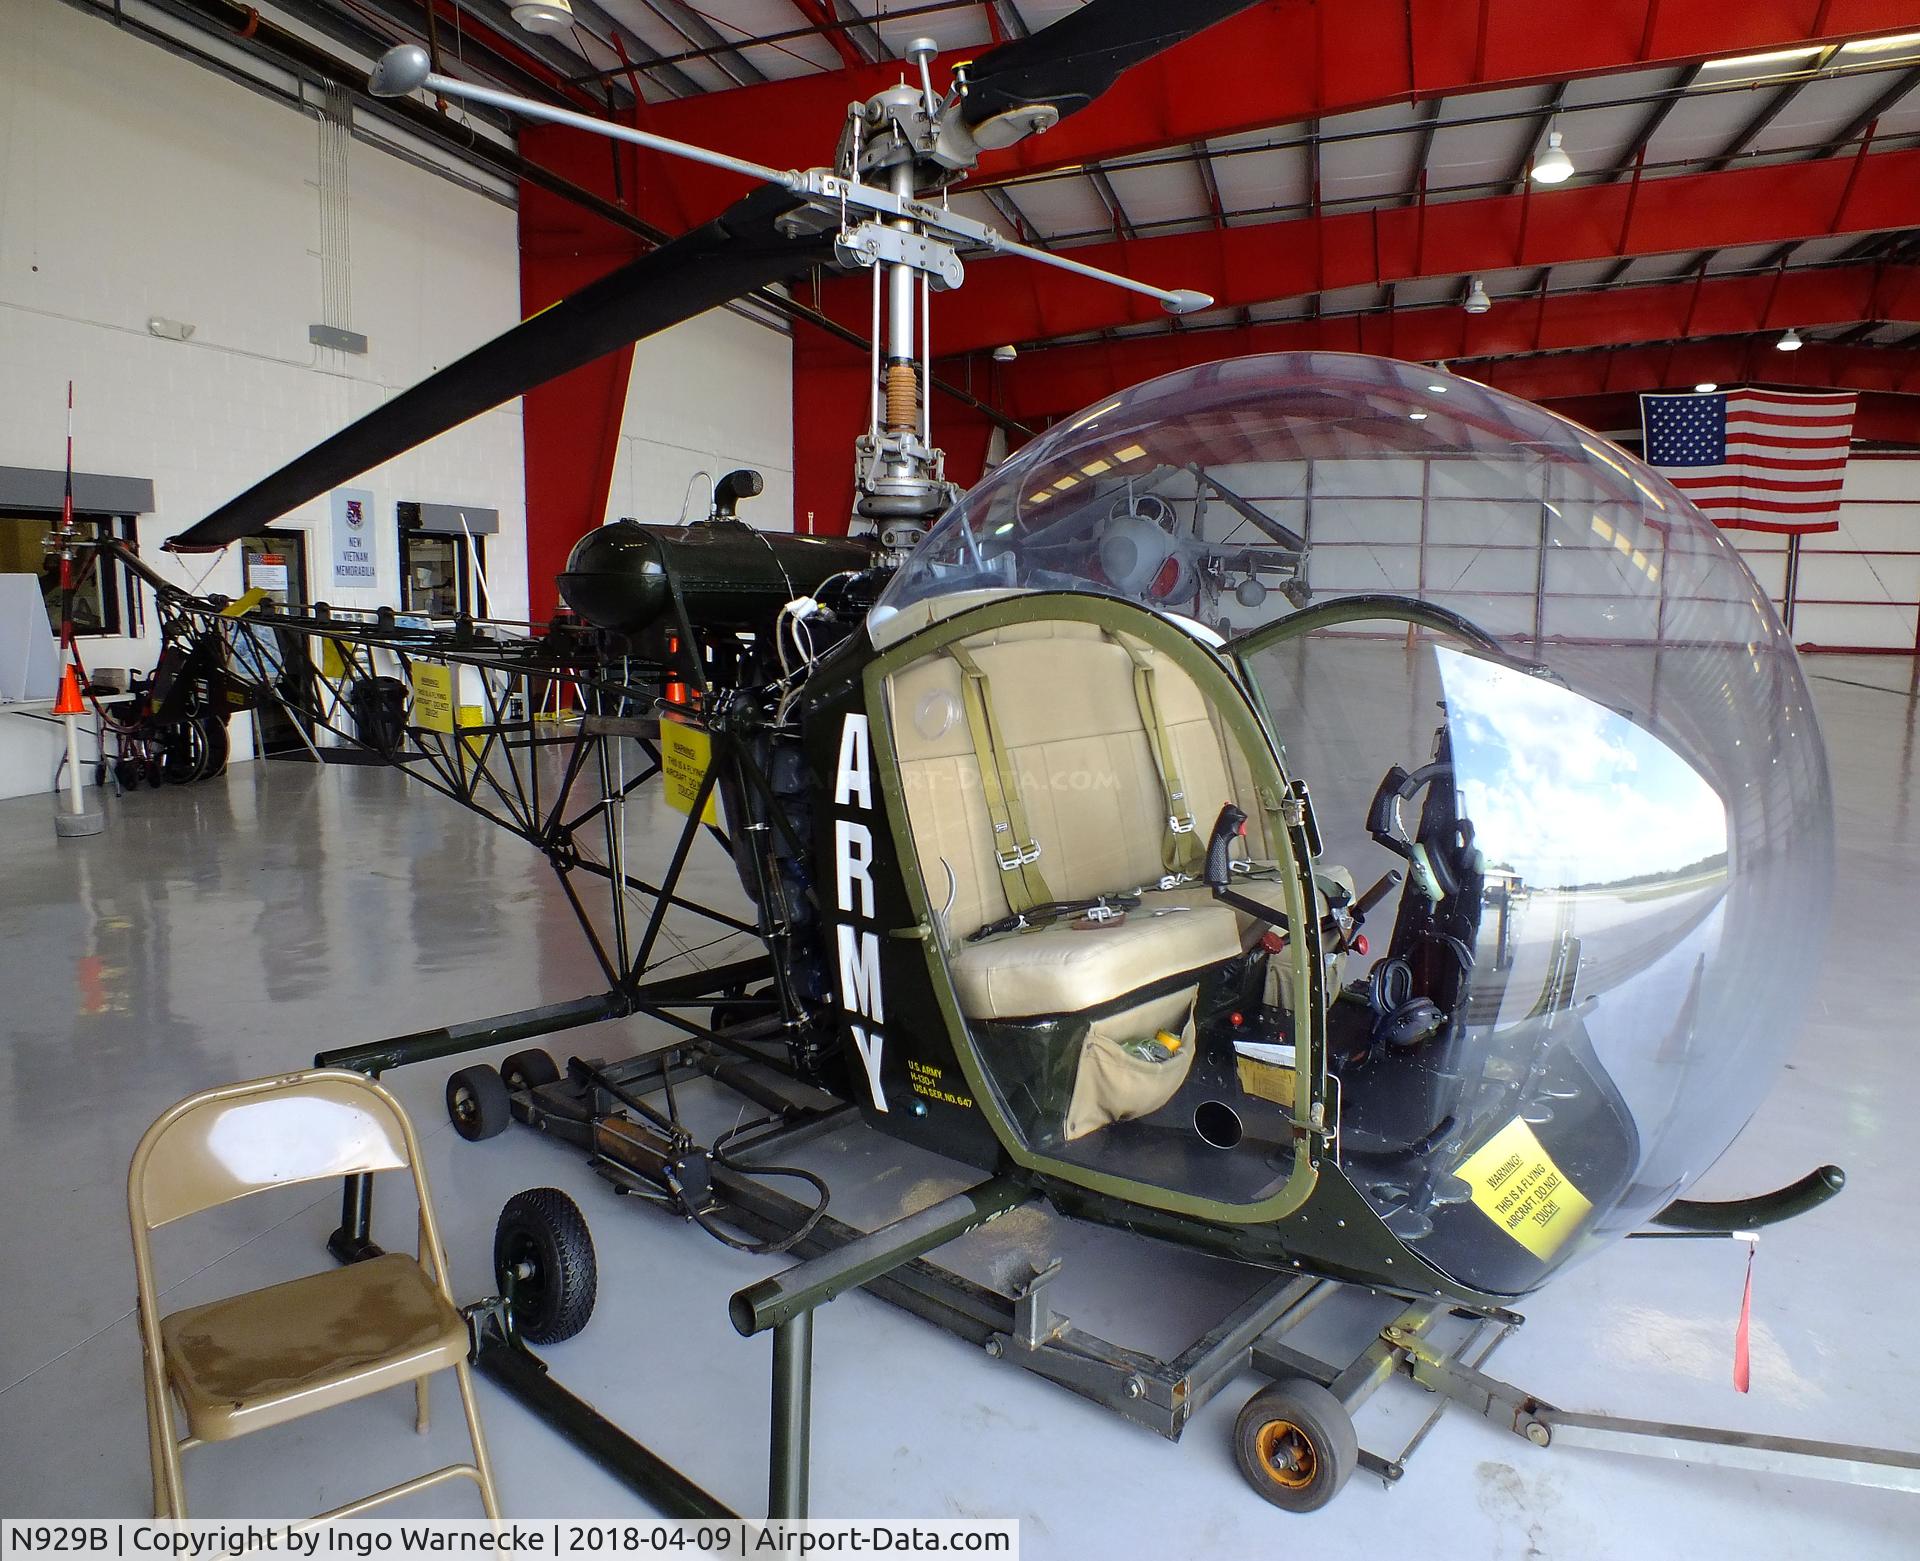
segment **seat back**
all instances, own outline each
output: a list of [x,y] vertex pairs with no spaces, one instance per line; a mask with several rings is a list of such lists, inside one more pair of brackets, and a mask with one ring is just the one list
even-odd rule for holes
[[269,1188],[381,1170],[417,1168],[418,1149],[410,1126],[394,1098],[370,1078],[347,1071],[315,1070],[213,1088],[176,1103],[149,1128],[136,1150],[129,1171],[129,1211],[136,1234]]
[[[998,725],[1019,783],[1047,887],[1059,899],[1078,899],[1152,884],[1162,875],[1168,806],[1135,691],[1133,660],[1124,646],[1094,624],[1064,620],[1020,624],[983,632],[961,642],[989,682]],[[960,668],[951,656],[937,651],[889,678],[887,696],[901,784],[923,877],[936,910],[945,903],[952,873],[948,936],[956,940],[1009,912],[973,740],[964,712]],[[1162,653],[1151,655],[1161,721],[1176,752],[1189,810],[1203,839],[1222,805],[1245,789],[1245,768],[1190,677]]]

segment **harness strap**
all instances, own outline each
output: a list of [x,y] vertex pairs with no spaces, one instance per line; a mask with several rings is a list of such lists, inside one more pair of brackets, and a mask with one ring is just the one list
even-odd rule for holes
[[1084,899],[1040,904],[984,925],[969,935],[966,941],[975,942],[1006,933],[1040,929],[1066,918],[1084,918],[1098,925],[1122,919],[1128,911],[1137,909],[1141,903],[1139,894],[1108,894]]
[[945,648],[962,672],[963,704],[992,830],[994,855],[1003,876],[1002,886],[1011,911],[1017,916],[1036,906],[1050,903],[1054,899],[1037,864],[1041,849],[1030,828],[1019,783],[994,712],[990,684],[982,668],[965,648],[956,642]]
[[1133,663],[1135,696],[1166,805],[1166,825],[1162,849],[1162,864],[1170,874],[1188,874],[1199,866],[1205,854],[1180,776],[1174,742],[1161,716],[1151,652],[1122,636],[1112,636]]

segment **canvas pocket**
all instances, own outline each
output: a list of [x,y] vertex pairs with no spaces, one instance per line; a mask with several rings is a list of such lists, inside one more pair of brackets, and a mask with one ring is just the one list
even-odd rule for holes
[[[1195,1049],[1194,999],[1198,988],[1190,986],[1094,1020],[1083,1043],[1064,1129],[1065,1139],[1072,1141],[1111,1123],[1149,1115],[1163,1106],[1176,1094],[1191,1068]],[[1179,1035],[1181,1044],[1171,1057],[1159,1061],[1127,1052],[1122,1043],[1150,1037],[1162,1030]]]

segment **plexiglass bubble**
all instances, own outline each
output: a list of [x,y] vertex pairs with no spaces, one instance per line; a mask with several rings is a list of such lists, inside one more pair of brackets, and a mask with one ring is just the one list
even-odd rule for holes
[[1045,432],[965,495],[897,574],[870,620],[881,644],[977,600],[1058,589],[1116,595],[1218,634],[1263,704],[1291,779],[1309,784],[1324,846],[1316,866],[1345,866],[1362,888],[1394,870],[1403,877],[1372,915],[1369,956],[1350,954],[1323,1014],[1327,1065],[1338,1080],[1340,1167],[1400,1239],[1458,1280],[1512,1294],[1675,1199],[1719,1156],[1776,1081],[1821,959],[1831,889],[1832,813],[1820,736],[1790,639],[1733,547],[1673,486],[1629,454],[1579,425],[1471,381],[1409,363],[1340,354],[1287,354],[1210,364],[1136,386]]

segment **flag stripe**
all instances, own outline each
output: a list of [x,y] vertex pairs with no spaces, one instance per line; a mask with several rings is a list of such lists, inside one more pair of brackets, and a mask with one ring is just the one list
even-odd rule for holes
[[1729,509],[1742,512],[1747,511],[1784,514],[1830,514],[1836,507],[1829,501],[1797,503],[1741,498],[1701,500],[1695,507],[1709,511]]

